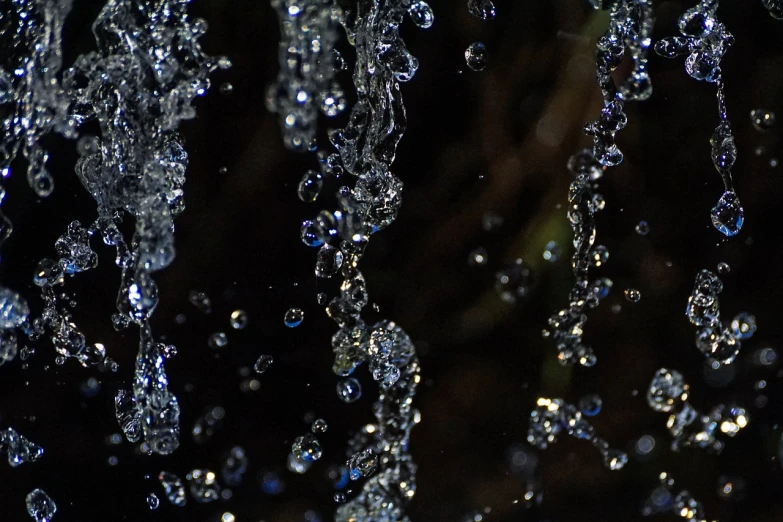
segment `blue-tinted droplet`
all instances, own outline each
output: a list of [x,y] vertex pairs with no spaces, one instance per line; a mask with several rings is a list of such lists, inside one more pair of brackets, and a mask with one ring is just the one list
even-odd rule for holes
[[736,194],[732,191],[726,191],[721,197],[714,208],[712,209],[711,216],[713,226],[720,232],[726,236],[731,237],[739,233],[744,221],[744,211]]

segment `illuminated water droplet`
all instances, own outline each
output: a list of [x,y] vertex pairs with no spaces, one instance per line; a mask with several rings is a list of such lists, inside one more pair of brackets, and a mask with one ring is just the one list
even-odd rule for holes
[[739,232],[743,225],[744,219],[744,211],[735,192],[726,191],[721,197],[715,207],[712,208],[711,217],[713,226],[720,232],[726,236],[730,237],[735,235]]
[[228,345],[228,339],[225,333],[221,332],[216,332],[211,335],[208,340],[208,344],[210,348],[215,349],[219,349],[223,348]]
[[600,413],[602,406],[602,400],[598,394],[589,394],[584,396],[579,400],[578,405],[579,409],[584,415],[592,417],[597,415]]
[[755,316],[746,312],[743,312],[736,315],[731,322],[732,335],[736,338],[742,340],[750,339],[756,331],[757,327]]
[[544,260],[555,263],[562,255],[562,249],[559,244],[554,241],[551,241],[546,244],[543,254]]
[[603,245],[598,245],[591,251],[590,255],[590,259],[594,267],[599,267],[608,262],[609,256],[609,252],[607,248]]
[[471,252],[468,257],[468,264],[471,266],[481,266],[485,265],[488,261],[488,256],[487,251],[483,247],[479,247]]
[[415,25],[422,29],[428,29],[433,25],[434,19],[434,14],[430,6],[425,2],[420,0],[414,2],[409,8],[408,13]]
[[731,268],[729,264],[724,262],[720,262],[717,266],[718,272],[719,274],[724,275],[729,274],[731,270]]
[[341,504],[346,502],[347,498],[345,494],[341,492],[336,492],[333,497],[335,502],[336,503]]
[[305,434],[305,435],[297,437],[292,445],[291,452],[297,458],[305,461],[312,462],[320,459],[322,452],[321,444],[313,434]]
[[352,455],[350,459],[346,462],[349,469],[349,476],[351,480],[357,480],[363,477],[368,477],[374,473],[378,466],[379,458],[372,448],[368,448]]
[[189,484],[189,488],[191,496],[197,503],[208,503],[219,499],[221,488],[217,482],[215,473],[209,470],[203,469],[194,469],[186,475],[186,479]]
[[207,314],[211,313],[211,307],[212,305],[211,300],[205,293],[192,290],[189,294],[189,301],[197,308],[203,313]]
[[317,225],[312,221],[306,220],[302,222],[300,230],[300,238],[304,244],[310,247],[318,247],[324,244],[320,238]]
[[488,56],[485,45],[480,42],[473,42],[465,51],[465,59],[469,68],[477,72],[483,71],[487,67]]
[[164,471],[162,470],[158,476],[158,480],[164,488],[166,497],[173,506],[182,507],[186,505],[186,495],[184,485],[178,476],[172,473]]
[[273,363],[273,357],[270,355],[261,355],[257,360],[254,365],[254,371],[259,374],[266,372]]
[[639,290],[631,288],[627,288],[624,292],[626,299],[630,302],[634,303],[638,303],[641,298],[641,294]]
[[155,510],[159,508],[160,503],[159,499],[155,493],[150,493],[147,497],[147,504],[150,510]]
[[232,327],[237,330],[241,330],[245,328],[247,324],[248,320],[248,314],[243,310],[239,309],[231,313],[230,319],[230,323]]
[[341,250],[325,243],[319,250],[317,255],[315,271],[316,276],[322,278],[329,278],[338,273],[343,264],[344,257]]
[[321,175],[315,171],[309,169],[303,176],[298,186],[298,195],[300,200],[307,203],[314,202],[318,197],[323,186],[323,181]]
[[224,95],[229,95],[233,92],[233,88],[234,89],[232,84],[228,82],[225,82],[221,84],[219,88],[219,92]]
[[311,431],[316,434],[320,433],[324,433],[328,430],[328,426],[325,420],[319,418],[312,422]]
[[751,121],[756,130],[763,132],[774,126],[776,117],[774,113],[765,109],[753,109],[750,114]]
[[647,222],[645,221],[641,221],[636,225],[635,229],[636,233],[640,235],[644,236],[648,235],[649,231],[649,226]]
[[303,310],[299,308],[294,307],[287,310],[284,316],[284,324],[289,328],[293,328],[299,326],[303,322],[304,314]]
[[483,20],[490,20],[495,18],[496,14],[495,6],[491,0],[468,0],[468,7],[470,14]]
[[359,381],[354,378],[350,377],[349,378],[342,380],[337,383],[337,393],[341,400],[346,403],[353,403],[361,397],[362,391]]
[[50,522],[57,511],[57,507],[54,501],[41,489],[35,489],[27,495],[25,500],[28,514],[37,522]]

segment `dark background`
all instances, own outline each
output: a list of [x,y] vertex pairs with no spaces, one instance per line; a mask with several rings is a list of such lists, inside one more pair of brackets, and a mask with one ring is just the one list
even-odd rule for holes
[[[600,181],[608,205],[598,218],[598,243],[609,247],[611,261],[599,272],[615,281],[612,293],[590,317],[585,335],[600,359],[593,369],[560,367],[551,344],[539,336],[549,314],[565,305],[570,284],[570,232],[564,210],[571,174],[564,168],[569,155],[589,143],[580,131],[584,122],[597,116],[600,100],[593,73],[593,45],[607,21],[580,0],[497,1],[497,19],[486,23],[469,15],[464,1],[432,0],[436,25],[422,32],[407,21],[402,34],[421,66],[414,80],[402,87],[410,122],[392,169],[406,184],[399,220],[373,238],[362,266],[377,313],[367,306],[368,322],[387,317],[401,324],[416,342],[425,378],[415,400],[424,420],[413,432],[411,449],[419,466],[417,494],[408,512],[413,521],[459,521],[474,510],[491,509],[484,521],[636,521],[659,472],[667,470],[704,504],[708,518],[724,521],[780,521],[781,464],[777,460],[781,390],[778,368],[753,365],[753,351],[780,345],[782,167],[769,166],[772,158],[782,158],[780,124],[763,134],[753,129],[748,112],[762,106],[783,116],[783,23],[770,17],[759,1],[725,2],[718,14],[738,39],[724,61],[729,111],[740,152],[734,180],[745,211],[746,223],[739,237],[726,241],[710,225],[709,212],[723,188],[710,160],[709,138],[717,122],[715,87],[686,76],[682,60],[649,59],[656,93],[649,101],[628,106],[629,125],[617,138],[627,160]],[[177,261],[157,276],[162,300],[152,322],[157,333],[178,346],[179,354],[166,367],[182,408],[182,446],[172,457],[135,455],[133,444],[107,445],[106,437],[119,431],[113,412],[113,393],[130,385],[138,338],[136,330],[114,333],[110,320],[120,276],[110,249],[93,241],[102,261],[96,270],[66,281],[78,304],[73,313],[91,342],[102,342],[119,365],[117,374],[82,368],[72,360],[58,368],[50,341],[40,341],[25,370],[18,359],[0,368],[0,420],[46,448],[41,461],[14,469],[0,464],[0,520],[25,521],[24,495],[39,486],[58,503],[57,522],[184,520],[214,522],[229,511],[241,522],[305,521],[309,509],[328,521],[335,507],[326,469],[343,461],[347,435],[369,421],[376,388],[365,368],[356,372],[365,389],[361,401],[346,406],[336,397],[330,338],[336,327],[314,300],[320,290],[334,295],[336,282],[315,281],[314,252],[299,241],[298,223],[333,205],[330,196],[344,180],[329,180],[318,203],[307,205],[296,199],[296,186],[303,172],[317,165],[313,154],[296,155],[283,148],[276,119],[263,106],[264,88],[277,76],[277,20],[267,1],[196,1],[191,12],[208,20],[210,29],[202,44],[209,53],[229,55],[235,67],[213,75],[213,90],[197,104],[198,118],[181,126],[190,156],[185,212],[177,221]],[[4,210],[15,224],[14,234],[3,246],[2,281],[27,296],[35,312],[43,306],[31,281],[37,259],[55,256],[54,242],[71,220],[93,221],[96,206],[73,174],[74,144],[51,139],[55,194],[42,202],[27,187],[21,167],[8,181]],[[695,449],[671,453],[665,415],[649,410],[643,395],[655,370],[662,366],[682,371],[692,388],[692,402],[701,412],[730,399],[748,407],[752,421],[718,458]],[[745,309],[758,317],[759,333],[747,342],[729,374],[709,372],[694,345],[694,329],[682,313],[697,270],[731,264],[721,299],[724,320]],[[599,435],[629,452],[630,462],[621,472],[608,471],[590,444],[566,436],[542,453],[526,446],[527,417],[539,396],[560,397],[573,403],[589,392],[600,393],[605,407],[593,421]],[[162,468],[183,476],[193,468],[219,469],[226,451],[240,444],[250,457],[250,469],[230,501],[176,508],[168,503],[155,477]],[[328,421],[323,457],[302,477],[284,470],[292,439],[308,431],[307,413]],[[530,295],[513,306],[500,301],[493,288],[494,272],[521,256],[535,271]],[[90,24],[101,2],[78,1],[66,27],[65,66],[91,46]],[[510,466],[509,451],[520,446],[537,455],[543,500],[539,507],[525,508],[526,480]],[[189,435],[196,419],[214,405],[226,409],[222,427],[203,445]],[[264,352],[276,358],[256,392],[242,392],[240,372]],[[656,2],[656,38],[674,34],[677,16],[692,3]],[[465,67],[463,51],[473,40],[486,43],[491,63],[481,74]],[[720,475],[736,476],[745,482],[745,498],[722,499],[717,493]],[[256,476],[275,470],[287,485],[280,496],[262,494]],[[213,312],[205,316],[187,301],[192,289],[206,292],[213,300]],[[305,322],[295,330],[283,327],[283,313],[292,305],[305,309]],[[636,439],[647,434],[656,438],[652,454],[643,458],[633,450]],[[228,318],[235,308],[249,312],[248,328],[232,331]],[[497,232],[482,231],[481,216],[494,211],[505,220]],[[469,267],[467,254],[480,245],[488,251],[488,266]],[[542,260],[544,246],[554,239],[564,252],[555,264]],[[216,353],[207,346],[208,336],[226,331],[230,344]],[[90,376],[100,380],[98,395],[87,398],[81,387]],[[766,379],[768,403],[762,408],[753,383]],[[629,286],[641,290],[641,302],[631,305],[621,294]],[[144,498],[153,491],[161,498],[161,508],[150,512]],[[640,219],[650,223],[646,238],[633,231]],[[219,94],[223,81],[234,85],[231,95]],[[350,73],[339,79],[350,94]],[[345,116],[328,124],[342,126]]]

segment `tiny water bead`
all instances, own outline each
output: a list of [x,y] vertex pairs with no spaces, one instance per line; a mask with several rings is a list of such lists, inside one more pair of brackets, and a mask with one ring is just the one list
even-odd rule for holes
[[743,225],[744,219],[744,211],[735,192],[731,191],[725,191],[711,212],[711,218],[713,226],[720,232],[729,238],[739,233]]
[[328,430],[328,426],[325,420],[319,418],[312,422],[311,431],[316,434],[320,433],[324,433]]
[[776,118],[774,113],[765,109],[753,109],[750,114],[751,121],[755,129],[762,132],[767,130],[774,126]]
[[323,241],[320,237],[317,225],[312,220],[304,220],[300,228],[300,238],[305,245],[309,247],[318,247],[323,245]]
[[230,323],[232,328],[238,330],[242,330],[247,326],[248,320],[248,314],[243,310],[239,309],[232,312],[230,318]]
[[218,349],[223,348],[228,345],[228,339],[225,333],[221,332],[215,332],[209,337],[208,342],[209,347],[213,349]]
[[322,175],[312,170],[308,170],[303,176],[298,186],[298,196],[300,200],[306,203],[314,202],[318,198],[323,186]]
[[336,503],[341,504],[346,502],[347,498],[345,494],[341,492],[335,492],[333,498],[335,502]]
[[480,42],[474,42],[465,50],[465,59],[468,66],[472,70],[478,72],[482,71],[486,68],[488,60],[488,56],[486,48],[484,44]]
[[289,328],[293,328],[299,326],[303,321],[304,317],[304,313],[302,309],[293,307],[287,310],[284,316],[284,324]]
[[429,4],[423,1],[414,1],[409,8],[408,13],[414,23],[421,29],[428,29],[433,25],[434,19],[434,14]]
[[495,18],[496,14],[496,10],[495,6],[491,0],[468,0],[467,4],[470,14],[482,20],[490,20]]
[[546,244],[543,254],[544,260],[555,263],[562,255],[562,249],[558,243],[554,241],[551,241]]
[[35,489],[26,496],[26,506],[28,514],[37,522],[50,522],[57,511],[57,507],[54,501],[41,489]]
[[626,298],[629,302],[638,303],[641,299],[641,294],[639,290],[633,288],[629,288],[623,291]]
[[482,266],[487,264],[488,260],[488,255],[487,251],[483,247],[479,247],[471,252],[468,257],[468,264],[471,266]]
[[155,510],[159,508],[160,502],[158,497],[155,493],[151,493],[146,497],[147,504],[150,510]]
[[361,385],[358,380],[350,376],[349,378],[342,380],[337,383],[337,392],[340,399],[346,403],[352,403],[356,401],[361,397],[362,391]]
[[602,406],[602,400],[598,394],[589,394],[584,396],[579,400],[578,405],[579,410],[585,415],[590,417],[598,415],[600,413]]
[[640,235],[645,236],[649,234],[649,226],[647,222],[645,221],[641,221],[636,225],[635,229],[636,233]]
[[291,451],[295,458],[309,462],[317,461],[322,455],[322,448],[320,443],[316,437],[312,434],[306,434],[296,438],[292,445]]
[[265,373],[270,367],[273,363],[273,356],[264,354],[259,356],[254,365],[253,368],[256,373],[261,374]]
[[736,315],[731,322],[732,335],[736,338],[742,340],[750,339],[756,331],[757,327],[755,316],[746,312],[743,312]]
[[717,266],[718,272],[721,275],[726,275],[730,273],[731,272],[731,268],[729,264],[724,262],[720,262]]

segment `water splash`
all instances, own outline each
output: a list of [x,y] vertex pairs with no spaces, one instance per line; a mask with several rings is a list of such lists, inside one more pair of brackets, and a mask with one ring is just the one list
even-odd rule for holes
[[727,113],[723,78],[720,64],[725,53],[735,42],[734,37],[716,17],[719,0],[701,0],[698,5],[686,11],[678,20],[678,27],[682,36],[664,38],[655,44],[655,50],[659,55],[670,58],[686,55],[685,66],[687,74],[695,79],[717,84],[718,111],[721,121],[716,128],[710,141],[712,148],[712,161],[721,176],[724,186],[724,192],[711,212],[711,221],[717,230],[728,237],[738,234],[744,222],[744,212],[734,189],[731,170],[737,158],[737,150]]
[[[600,298],[595,289],[603,287],[597,282],[591,281],[589,271],[594,264],[593,245],[596,237],[595,214],[604,206],[595,204],[595,182],[602,177],[606,168],[620,164],[624,156],[615,143],[616,133],[626,126],[627,118],[624,109],[624,100],[644,100],[651,94],[652,88],[646,70],[647,56],[653,23],[652,6],[650,0],[620,0],[608,6],[610,23],[606,32],[597,42],[596,71],[604,102],[599,120],[585,124],[585,133],[593,138],[593,148],[583,150],[569,159],[568,168],[576,176],[569,189],[568,217],[574,234],[573,241],[575,251],[572,258],[572,266],[576,282],[569,296],[569,306],[550,317],[544,336],[552,339],[558,352],[558,360],[563,364],[595,365],[597,359],[591,347],[582,341],[588,310],[597,307]],[[611,74],[623,60],[627,48],[630,53],[634,71],[618,89]],[[594,7],[601,8],[600,2]]]
[[697,326],[696,341],[696,347],[710,359],[716,360],[723,364],[729,364],[733,363],[741,348],[741,341],[750,338],[756,330],[755,318],[749,314],[745,313],[738,315],[728,327],[723,324],[720,317],[720,308],[718,294],[723,290],[723,283],[717,275],[706,269],[697,274],[693,290],[688,299],[686,314],[690,322]]
[[346,103],[343,91],[333,79],[336,71],[344,68],[343,59],[334,47],[338,38],[337,25],[344,14],[331,0],[271,0],[272,7],[277,11],[281,36],[279,51],[280,70],[276,83],[268,87],[266,101],[268,110],[279,115],[285,146],[293,150],[301,151],[312,150],[315,146],[316,123],[319,109],[327,116],[335,116],[343,110]]
[[9,465],[12,467],[17,467],[26,462],[34,462],[38,460],[43,456],[44,450],[42,447],[30,441],[12,428],[8,426],[0,435],[0,451],[5,451],[7,455]]
[[647,403],[653,410],[670,414],[667,427],[674,440],[671,445],[672,450],[678,451],[683,447],[697,447],[718,454],[723,450],[725,443],[717,438],[721,434],[733,439],[750,422],[750,416],[743,407],[720,405],[715,407],[706,415],[699,413],[688,401],[690,387],[679,372],[662,368],[657,371],[648,388],[647,395]]
[[627,454],[619,450],[610,448],[608,442],[596,435],[593,426],[584,419],[582,413],[574,406],[560,399],[538,398],[537,407],[531,412],[527,439],[529,443],[541,449],[546,449],[548,445],[557,441],[557,437],[563,432],[576,438],[590,441],[599,451],[603,459],[605,466],[611,470],[621,470],[629,460]]

